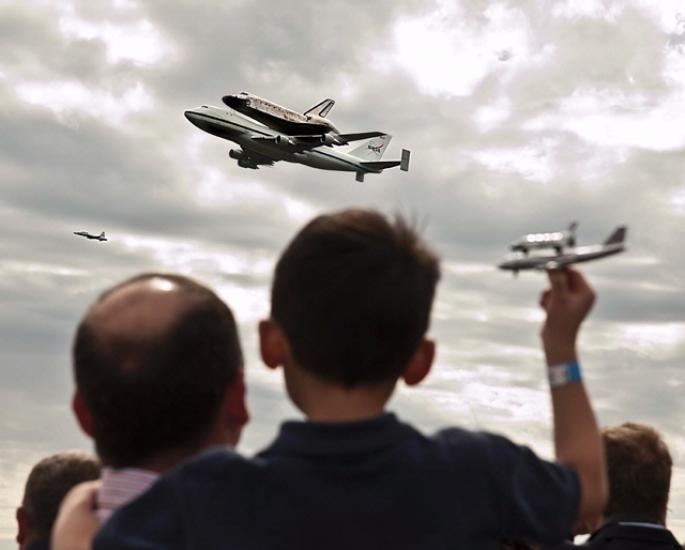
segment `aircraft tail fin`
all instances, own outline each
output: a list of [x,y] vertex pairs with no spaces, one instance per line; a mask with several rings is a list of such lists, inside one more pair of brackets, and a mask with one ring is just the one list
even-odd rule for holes
[[332,108],[335,103],[334,99],[328,98],[310,108],[303,113],[305,115],[309,115],[314,113],[321,117],[326,117]]
[[576,242],[576,231],[578,226],[578,222],[577,221],[573,221],[569,224],[568,231],[569,234],[568,239],[568,245],[572,247],[575,246]]
[[618,226],[612,233],[605,241],[603,244],[608,245],[622,243],[625,239],[627,231],[627,226]]
[[105,233],[103,230],[99,236],[101,238],[105,238]]
[[392,138],[392,136],[388,134],[383,134],[374,138],[373,138],[356,148],[347,153],[364,161],[379,161],[382,157],[386,149]]

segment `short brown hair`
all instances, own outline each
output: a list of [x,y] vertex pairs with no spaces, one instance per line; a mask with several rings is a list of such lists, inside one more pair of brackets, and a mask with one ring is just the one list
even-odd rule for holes
[[428,328],[435,288],[440,276],[438,258],[422,241],[415,230],[399,215],[392,222],[374,210],[350,209],[316,217],[299,232],[285,250],[277,263],[271,297],[271,315],[283,330],[289,341],[294,358],[301,367],[323,379],[350,387],[361,384],[374,384],[398,377],[415,351]]
[[57,515],[61,502],[70,489],[79,483],[100,478],[100,464],[96,458],[89,453],[79,452],[63,452],[45,458],[38,462],[31,471],[26,483],[22,505],[27,521],[27,528],[31,537],[37,540],[49,538],[52,527]]
[[645,425],[634,423],[626,423],[620,426],[604,429],[602,435],[606,452],[610,490],[610,496],[605,513],[606,518],[616,514],[629,515],[641,519],[660,523],[665,514],[669,494],[672,462],[671,456],[665,443],[654,429]]

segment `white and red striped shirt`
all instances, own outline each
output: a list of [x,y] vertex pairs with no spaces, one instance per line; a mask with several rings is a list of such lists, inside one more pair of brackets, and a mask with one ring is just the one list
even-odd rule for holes
[[109,468],[104,468],[102,474],[102,483],[97,498],[97,507],[96,514],[100,523],[104,523],[115,510],[132,500],[144,492],[161,476],[157,473],[147,470],[132,468],[115,469]]

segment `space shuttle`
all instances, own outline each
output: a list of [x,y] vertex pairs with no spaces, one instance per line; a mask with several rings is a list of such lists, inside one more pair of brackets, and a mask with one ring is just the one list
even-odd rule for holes
[[337,128],[326,117],[335,103],[334,99],[327,98],[302,113],[286,108],[275,103],[247,92],[240,92],[239,94],[223,96],[222,100],[227,106],[273,129],[288,135],[312,135],[339,134]]

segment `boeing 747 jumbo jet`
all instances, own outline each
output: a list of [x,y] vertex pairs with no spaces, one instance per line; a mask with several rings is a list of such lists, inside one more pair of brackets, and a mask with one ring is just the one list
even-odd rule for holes
[[536,254],[528,254],[528,250],[517,247],[523,254],[518,253],[506,258],[498,267],[504,270],[511,270],[515,275],[521,270],[555,270],[562,269],[570,264],[590,261],[619,253],[625,250],[624,242],[627,231],[626,226],[618,226],[602,244],[583,246],[570,245],[564,250],[567,239],[562,237],[563,233],[559,232],[546,234],[532,234],[523,238],[524,242],[528,242],[527,237],[534,236],[533,242],[547,242],[546,247],[549,251]]
[[90,240],[97,240],[103,242],[109,240],[105,237],[105,233],[104,231],[102,232],[98,235],[90,234],[89,232],[85,231],[78,231],[73,233],[75,234],[75,235],[84,237]]
[[[378,131],[352,134],[312,134],[290,135],[259,123],[227,107],[203,106],[185,111],[185,117],[193,124],[202,130],[215,136],[237,143],[242,148],[229,150],[229,156],[237,161],[238,165],[244,168],[257,169],[261,166],[270,166],[280,160],[326,170],[356,172],[356,181],[363,182],[366,173],[379,173],[388,168],[399,166],[402,171],[409,171],[410,151],[403,149],[401,160],[382,161],[381,158],[391,139],[390,135]],[[361,140],[369,140],[348,152],[334,151],[333,146],[344,145]]]

